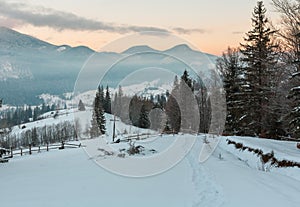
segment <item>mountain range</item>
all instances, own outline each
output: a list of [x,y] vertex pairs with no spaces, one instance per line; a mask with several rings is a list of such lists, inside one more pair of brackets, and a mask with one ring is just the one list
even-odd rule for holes
[[119,64],[114,73],[105,75],[106,81],[104,82],[114,88],[128,72],[140,67],[146,62],[146,66],[151,67],[155,62],[155,67],[170,68],[174,69],[176,74],[181,74],[184,69],[185,65],[177,62],[171,61],[167,58],[154,54],[162,52],[175,57],[187,57],[187,58],[199,56],[199,54],[205,54],[205,58],[197,61],[210,61],[214,62],[217,57],[212,55],[193,50],[188,45],[178,45],[164,51],[157,50],[145,45],[134,46],[120,53],[110,52],[97,52],[85,46],[72,47],[67,45],[54,45],[31,36],[23,34],[8,28],[0,27],[0,96],[4,101],[4,103],[12,105],[37,104],[42,103],[38,95],[46,93],[62,96],[65,93],[72,92],[79,73],[89,57],[97,57],[98,65],[95,65],[88,75],[94,79],[88,82],[81,88],[83,92],[88,90],[95,89],[95,84],[99,84],[99,80],[91,73],[99,70],[103,72],[115,62],[123,59],[137,53],[149,52],[149,55],[136,55],[135,57],[129,58],[123,64]]

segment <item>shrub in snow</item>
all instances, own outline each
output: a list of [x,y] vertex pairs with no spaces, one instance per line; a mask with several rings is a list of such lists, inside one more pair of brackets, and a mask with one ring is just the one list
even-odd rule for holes
[[274,152],[273,151],[270,153],[264,154],[261,156],[261,160],[263,164],[265,164],[271,161],[274,157]]
[[243,148],[243,144],[241,143],[236,143],[235,145],[236,149],[242,149]]
[[130,140],[129,144],[130,146],[128,150],[127,149],[127,153],[130,155],[139,154],[144,150],[144,147],[140,145],[136,146],[135,146],[134,142],[131,142]]

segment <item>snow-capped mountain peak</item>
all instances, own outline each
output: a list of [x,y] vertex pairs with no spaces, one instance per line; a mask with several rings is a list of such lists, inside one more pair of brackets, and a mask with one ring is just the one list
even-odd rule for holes
[[131,54],[145,52],[156,52],[158,51],[146,45],[137,45],[139,46],[135,46],[131,47],[128,49],[122,52],[122,54]]

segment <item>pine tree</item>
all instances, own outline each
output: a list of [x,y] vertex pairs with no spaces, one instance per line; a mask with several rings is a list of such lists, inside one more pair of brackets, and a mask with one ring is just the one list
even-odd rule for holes
[[82,101],[81,98],[78,105],[78,110],[81,111],[85,111],[85,106]]
[[103,104],[104,102],[103,87],[98,87],[98,92],[97,90],[96,96],[94,102],[94,106],[95,118],[99,129],[101,133],[101,134],[105,134],[106,129],[105,126],[106,120],[105,120]]
[[91,128],[89,129],[90,137],[93,138],[100,136],[101,134],[98,126],[96,114],[95,110],[93,110],[92,118],[91,123]]
[[104,111],[107,113],[111,114],[111,99],[109,89],[107,85],[106,90],[104,102]]
[[167,119],[163,129],[163,133],[169,134],[172,133],[171,127],[168,120]]
[[188,132],[198,132],[199,124],[198,124],[200,120],[199,119],[198,108],[198,104],[196,100],[196,98],[194,94],[194,87],[192,78],[190,78],[188,73],[186,69],[180,79],[178,94],[174,96],[178,99],[181,112],[181,130]]
[[52,104],[51,107],[51,111],[55,111],[57,108],[56,104]]
[[173,89],[172,89],[171,93],[168,94],[168,97],[165,108],[165,111],[167,115],[167,123],[165,123],[168,128],[163,130],[165,130],[170,129],[173,133],[177,133],[180,131],[181,125],[181,113],[178,101],[179,101],[179,84],[177,76],[175,76],[174,81]]
[[193,79],[189,78],[189,75],[187,71],[188,70],[184,70],[183,75],[181,77],[181,81],[182,79],[181,83],[183,80],[185,84],[191,89],[193,90],[191,91],[195,90],[193,88],[192,82],[192,80]]
[[27,113],[28,115],[28,119],[30,119],[30,121],[33,117],[33,112],[31,106],[29,106],[28,109]]
[[40,111],[39,107],[35,107],[34,109],[33,116],[33,121],[36,121],[37,120],[40,113]]
[[37,128],[35,127],[31,130],[31,134],[32,144],[33,146],[37,146],[38,145],[40,141],[38,137]]
[[176,74],[174,80],[173,84],[173,88],[176,88],[179,84],[178,76]]
[[138,124],[140,128],[144,128],[146,129],[150,127],[150,122],[148,114],[148,112],[145,105],[143,104],[141,108],[139,120],[138,119]]
[[232,135],[241,135],[241,126],[240,121],[243,115],[243,110],[242,110],[244,102],[244,98],[242,94],[243,78],[241,57],[238,49],[228,47],[227,52],[223,53],[222,57],[217,60],[217,69],[221,71],[224,84],[224,88],[226,93],[226,98],[227,112],[225,128],[225,134]]
[[254,9],[252,20],[253,29],[247,33],[244,39],[246,43],[240,45],[242,46],[241,51],[244,56],[243,60],[246,65],[244,69],[245,82],[244,83],[243,94],[248,97],[243,107],[244,112],[243,120],[245,121],[244,126],[246,126],[244,129],[246,135],[262,135],[267,133],[266,122],[268,118],[268,105],[270,98],[273,94],[274,83],[273,83],[276,67],[276,49],[278,46],[272,42],[272,38],[275,32],[268,27],[268,20],[265,15],[267,10],[264,7],[263,2],[259,1]]
[[123,91],[121,86],[119,86],[118,90],[119,91],[115,93],[113,103],[113,108],[112,113],[117,116],[121,118],[125,118],[123,116],[122,110],[123,106],[122,107],[123,101]]
[[44,102],[42,105],[41,114],[45,113],[46,111],[46,106]]

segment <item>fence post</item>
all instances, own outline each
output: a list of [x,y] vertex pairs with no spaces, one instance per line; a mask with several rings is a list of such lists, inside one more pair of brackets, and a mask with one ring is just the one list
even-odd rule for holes
[[29,144],[29,152],[30,156],[32,153],[31,148],[31,144]]
[[46,148],[48,152],[49,150],[49,143],[48,142],[46,143],[47,147]]
[[21,157],[23,155],[23,151],[22,148],[20,148],[21,152]]
[[62,141],[61,145],[61,149],[64,149],[64,141]]
[[13,148],[11,146],[10,150],[11,154],[11,158],[13,158]]
[[38,153],[40,153],[40,145],[38,148]]

